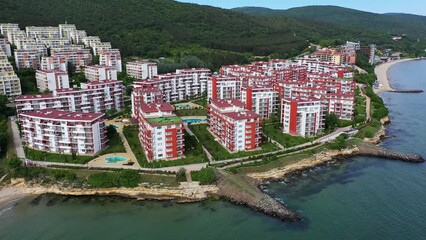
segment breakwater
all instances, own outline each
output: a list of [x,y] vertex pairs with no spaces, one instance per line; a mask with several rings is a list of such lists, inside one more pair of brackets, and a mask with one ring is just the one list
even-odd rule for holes
[[284,221],[293,222],[303,220],[298,215],[270,196],[262,192],[257,186],[253,179],[249,179],[245,176],[234,174],[221,170],[217,170],[216,173],[218,177],[217,184],[219,189],[218,194],[222,197],[236,204],[248,206],[254,210],[258,211],[270,216],[278,218]]

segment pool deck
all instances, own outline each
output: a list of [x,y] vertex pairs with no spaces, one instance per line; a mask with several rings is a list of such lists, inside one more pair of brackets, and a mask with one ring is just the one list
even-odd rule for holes
[[[114,120],[110,120],[106,122],[106,125],[115,125],[119,128],[116,128],[117,131],[119,135],[123,142],[126,152],[124,153],[113,153],[100,156],[99,157],[94,159],[88,163],[88,167],[101,168],[112,168],[135,169],[140,169],[141,167],[138,162],[128,143],[128,142],[123,132],[123,127],[127,124],[125,124],[121,122],[115,122]],[[115,157],[117,156],[124,157],[128,160],[114,163],[108,163],[105,159],[105,158],[110,157]],[[125,165],[122,164],[129,162],[127,161],[130,160],[131,160],[135,163],[131,166]]]

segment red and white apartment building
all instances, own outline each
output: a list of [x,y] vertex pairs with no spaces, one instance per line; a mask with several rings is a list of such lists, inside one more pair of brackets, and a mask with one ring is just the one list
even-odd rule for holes
[[39,150],[57,153],[91,155],[95,154],[106,147],[108,141],[106,132],[104,114],[102,113],[77,113],[48,109],[46,110],[31,111],[22,114],[20,118],[22,130],[22,139],[28,147]]
[[124,106],[123,97],[124,89],[121,81],[115,80],[106,80],[99,82],[90,82],[81,84],[81,89],[75,89],[71,88],[67,89],[57,89],[51,94],[28,95],[20,96],[15,100],[17,112],[19,118],[24,113],[31,111],[50,109],[67,111],[89,113],[93,112],[98,113],[104,112],[110,109],[117,109],[118,111],[122,110]]
[[132,109],[132,117],[137,120],[138,116],[137,109],[141,109],[140,108],[142,104],[156,103],[160,103],[164,102],[163,99],[163,95],[160,89],[155,87],[152,87],[147,86],[143,87],[138,87],[134,88],[131,95]]
[[235,152],[241,151],[254,150],[260,147],[262,143],[261,136],[262,132],[261,128],[262,122],[262,116],[252,111],[245,109],[245,104],[240,101],[231,99],[227,100],[224,99],[220,100],[212,99],[210,104],[208,106],[208,116],[209,130],[218,140],[218,141],[230,151]]
[[209,78],[207,82],[207,99],[238,99],[240,98],[241,90],[241,81],[237,80],[238,79],[234,77],[222,76],[214,76],[210,78]]
[[118,72],[122,72],[122,64],[121,55],[119,49],[104,49],[99,51],[99,59],[100,65],[115,67]]
[[211,72],[209,69],[201,68],[194,68],[192,69],[179,69],[174,73],[170,73],[166,74],[158,75],[153,78],[141,81],[134,82],[134,88],[143,87],[155,87],[159,89],[163,93],[163,97],[164,101],[169,102],[184,100],[194,96],[200,96],[203,92],[207,91],[207,79],[211,76]]
[[272,113],[276,112],[278,100],[278,92],[274,90],[274,88],[272,85],[268,86],[258,86],[255,85],[251,86],[241,87],[241,101],[244,102],[247,109],[261,115],[265,119],[270,118]]
[[157,64],[152,62],[142,61],[136,61],[132,62],[128,62],[126,65],[126,72],[128,76],[141,80],[150,79],[158,75],[158,71]]
[[52,91],[59,89],[69,88],[69,77],[67,72],[58,70],[37,70],[36,72],[36,76],[37,88],[42,92],[47,90]]
[[157,103],[141,104],[139,108],[137,108],[139,127],[139,138],[144,150],[146,156],[149,161],[160,160],[172,160],[184,157],[185,146],[184,141],[184,125],[182,120],[174,114],[173,115],[174,107],[169,103],[162,102],[164,103]]
[[306,137],[314,136],[322,131],[323,128],[322,123],[323,114],[321,106],[321,100],[314,98],[306,98],[299,97],[295,98],[286,98],[282,99],[281,119],[283,130],[283,132],[293,135],[301,136]]
[[107,80],[117,80],[117,71],[115,67],[106,66],[102,65],[94,65],[90,66],[86,66],[85,69],[85,77],[91,82],[95,82]]
[[[335,113],[341,120],[352,120],[354,111],[355,89],[356,86],[354,81],[352,72],[345,65],[322,61],[317,57],[305,57],[299,58],[294,61],[282,60],[272,60],[268,62],[254,62],[248,65],[241,66],[239,65],[225,66],[221,68],[219,76],[213,76],[208,82],[208,93],[207,95],[209,99],[237,99],[242,101],[247,109],[251,110],[259,114],[264,118],[268,118],[277,110],[279,105],[281,105],[281,109],[285,108],[283,99],[289,100],[294,99],[298,99],[304,103],[301,99],[320,99],[320,114],[318,114],[319,124],[317,124],[314,131],[301,132],[289,131],[283,126],[283,131],[298,135],[309,136],[321,132],[324,127],[324,117],[326,113]],[[287,119],[287,121],[297,121],[291,126],[298,126],[298,124],[306,124],[306,128],[311,128],[308,124],[311,121],[302,121],[304,118],[296,118],[288,116],[281,116],[281,119]],[[281,114],[289,114],[289,111],[281,111]]]

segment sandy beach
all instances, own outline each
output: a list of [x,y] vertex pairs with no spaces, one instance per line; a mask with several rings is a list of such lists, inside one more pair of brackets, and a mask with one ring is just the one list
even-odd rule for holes
[[375,68],[375,74],[377,75],[377,79],[380,84],[380,86],[376,89],[374,89],[375,93],[379,94],[383,92],[395,90],[391,85],[390,80],[388,74],[389,69],[394,65],[402,62],[414,60],[410,58],[408,59],[403,59],[392,61],[379,65]]
[[20,187],[16,187],[13,186],[9,187],[5,187],[0,189],[0,206],[4,205],[10,202],[18,200],[27,196],[31,195],[32,194],[25,193],[23,189]]

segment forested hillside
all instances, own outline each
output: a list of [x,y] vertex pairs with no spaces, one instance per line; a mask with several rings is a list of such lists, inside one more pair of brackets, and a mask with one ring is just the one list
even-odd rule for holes
[[99,35],[103,41],[110,41],[113,46],[120,49],[124,57],[134,56],[147,58],[172,57],[178,63],[183,56],[195,56],[202,60],[207,67],[214,68],[224,64],[242,63],[248,60],[250,56],[265,56],[273,54],[278,57],[288,57],[295,56],[308,46],[308,42],[338,44],[348,40],[355,41],[359,40],[366,44],[373,42],[379,44],[411,52],[420,48],[416,44],[416,40],[409,37],[402,43],[393,43],[387,31],[374,31],[368,28],[352,27],[347,24],[338,24],[308,17],[303,18],[303,12],[295,14],[266,16],[255,16],[234,11],[211,7],[177,2],[170,0],[79,0],[58,1],[54,0],[6,0],[1,3],[0,22],[14,22],[19,23],[21,27],[35,25],[57,25],[66,21],[77,25],[78,29],[85,29],[89,35]]

